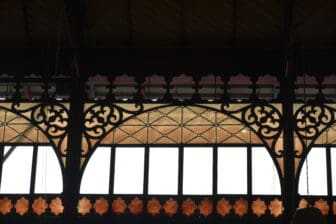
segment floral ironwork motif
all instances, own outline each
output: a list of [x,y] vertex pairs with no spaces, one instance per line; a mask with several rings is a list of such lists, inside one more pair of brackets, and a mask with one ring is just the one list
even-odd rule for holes
[[178,210],[178,206],[179,208],[177,201],[171,198],[168,199],[170,200],[167,200],[163,206],[164,211],[168,216],[172,216],[176,214]]
[[298,206],[299,209],[307,208],[309,206],[309,202],[305,199],[301,199]]
[[[297,109],[294,115],[296,122],[295,131],[300,140],[302,145],[304,145],[305,149],[309,148],[312,143],[316,140],[323,131],[335,122],[335,117],[336,109],[329,106],[325,104],[306,104]],[[301,155],[296,155],[299,156]]]
[[[103,139],[112,129],[122,123],[125,118],[131,115],[135,115],[141,113],[143,110],[143,105],[141,104],[134,105],[134,110],[130,110],[122,107],[115,104],[110,104],[105,101],[91,105],[85,110],[84,115],[84,122],[85,130],[84,135],[88,145],[89,143],[89,149],[94,148],[95,140],[99,139]],[[88,152],[85,149],[83,153],[84,155]]]
[[279,200],[279,199],[275,199],[271,201],[269,206],[268,207],[269,211],[270,209],[270,214],[274,216],[276,218],[282,214],[283,207],[282,206],[282,201]]
[[125,200],[121,199],[123,198],[118,197],[117,199],[113,200],[112,205],[112,211],[116,214],[121,215],[119,214],[124,214],[126,209],[127,209],[127,205],[125,201]]
[[131,214],[136,215],[140,215],[138,214],[142,213],[143,209],[143,201],[136,197],[137,198],[132,199],[128,206],[129,210],[130,210]]
[[41,197],[37,197],[39,198],[35,199],[32,205],[32,208],[34,212],[35,213],[40,216],[41,214],[45,213],[46,209],[48,208],[48,204],[47,204],[46,200]]
[[0,199],[0,213],[3,215],[5,215],[11,212],[11,210],[13,207],[13,205],[11,201],[8,197],[4,197],[6,198]]
[[254,130],[261,139],[262,139],[268,144],[267,140],[271,140],[271,143],[268,145],[273,149],[282,131],[281,113],[274,105],[270,104],[261,104],[255,103],[253,104],[247,104],[249,105],[242,104],[238,106],[235,104],[222,104],[221,109],[222,112],[232,116],[240,120],[244,123],[250,128]]
[[56,198],[52,200],[49,206],[49,207],[51,211],[51,213],[52,213],[57,216],[62,213],[63,213],[64,207],[62,203],[62,202],[61,198],[57,197]]
[[206,217],[210,215],[211,213],[212,215],[213,209],[213,202],[211,200],[207,199],[203,199],[200,203],[198,207],[199,209],[199,213],[204,216]]
[[315,200],[314,207],[315,207],[319,209],[323,215],[328,215],[329,210],[329,206],[327,202],[328,201],[322,200],[324,199],[320,199],[316,201]]
[[244,199],[240,198],[241,199],[236,200],[234,206],[233,204],[233,208],[235,212],[238,216],[243,216],[247,214],[248,210],[248,201]]
[[18,199],[15,205],[16,213],[17,213],[21,216],[22,216],[28,212],[29,206],[29,201],[24,197],[20,197],[22,198]]
[[153,198],[147,202],[147,211],[150,215],[155,216],[153,215],[158,215],[160,213],[161,207],[160,201],[154,198]]
[[105,199],[101,197],[100,198],[95,200],[95,203],[93,207],[94,207],[96,213],[100,215],[101,215],[105,214],[108,210],[108,201]]
[[62,144],[67,135],[67,131],[69,115],[69,112],[67,108],[64,104],[56,102],[51,102],[49,103],[40,103],[36,104],[30,103],[13,103],[10,109],[12,112],[24,117],[32,122],[35,126],[39,126],[50,140],[55,144],[56,148],[60,149],[62,154],[65,155],[66,153],[66,147]]
[[189,199],[184,200],[182,204],[182,213],[187,216],[189,216],[193,214],[194,214],[195,210],[197,209],[197,205],[196,204],[192,199],[188,198]]
[[87,197],[83,197],[83,198],[79,200],[77,209],[79,214],[84,215],[89,214],[92,207],[92,205],[90,201]]
[[217,204],[216,209],[218,214],[222,216],[225,216],[229,214],[231,209],[232,209],[232,207],[229,201],[223,198],[221,199],[217,202]]
[[259,198],[258,199],[252,202],[252,209],[253,213],[259,217],[265,214],[265,213],[267,209],[267,207],[264,201]]

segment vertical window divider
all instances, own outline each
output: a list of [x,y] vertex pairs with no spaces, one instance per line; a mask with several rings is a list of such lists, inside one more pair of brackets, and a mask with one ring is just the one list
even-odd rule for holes
[[109,194],[112,195],[113,195],[114,187],[114,182],[115,166],[115,153],[116,149],[115,151],[116,146],[115,145],[111,147],[110,164],[110,172],[109,179],[110,177],[109,182]]
[[0,187],[2,182],[1,179],[2,181],[2,174],[3,160],[4,149],[4,145],[2,144],[0,144],[0,163],[1,161],[0,166]]
[[145,146],[144,164],[144,174],[143,187],[143,191],[144,197],[145,195],[147,199],[148,193],[148,189],[149,173],[149,146],[147,146],[149,145]]
[[252,214],[252,199],[253,201],[252,194],[252,168],[253,170],[252,163],[252,147],[253,146],[249,145],[247,147],[247,190],[248,206],[249,204],[248,209],[249,210],[248,214]]
[[332,172],[331,155],[331,148],[332,147],[328,146],[326,148],[326,159],[327,175],[327,190],[328,198],[328,202],[331,206],[331,202],[330,200],[332,196]]
[[38,147],[35,143],[33,146],[33,153],[32,164],[31,175],[30,188],[30,192],[31,194],[34,193],[35,187],[36,173],[37,165],[37,161]]
[[216,147],[213,147],[213,195],[216,196],[217,196],[218,191],[217,187],[218,189],[218,146],[214,146]]
[[[184,151],[183,146],[180,145],[178,148],[179,149],[178,162],[178,201],[179,205],[182,205],[183,199],[183,169]],[[178,207],[181,209],[181,206]]]

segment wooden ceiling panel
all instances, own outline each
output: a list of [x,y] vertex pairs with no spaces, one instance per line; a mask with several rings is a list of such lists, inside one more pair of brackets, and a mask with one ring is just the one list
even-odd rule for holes
[[0,47],[7,47],[19,45],[20,46],[24,40],[24,24],[23,20],[22,1],[18,0],[14,0],[8,1],[0,1],[0,31],[1,35],[0,36]]
[[107,46],[111,47],[118,46],[123,46],[128,42],[129,38],[129,32],[128,9],[128,0],[101,0],[99,1],[87,1],[87,5],[89,41],[91,46],[102,47]]
[[65,21],[65,17],[64,6],[63,1],[55,0],[50,0],[46,1],[42,0],[31,0],[26,2],[26,20],[27,32],[28,44],[30,41],[35,45],[46,45],[51,44],[53,45],[57,43],[59,32],[61,33],[64,39]]
[[256,0],[252,1],[248,0],[241,0],[237,2],[237,45],[240,47],[279,47],[281,43],[281,39],[283,34],[283,1],[277,0]]
[[222,0],[185,0],[184,3],[185,25],[185,33],[186,45],[197,45],[229,47],[231,46],[233,37],[233,0],[224,1]]
[[317,2],[320,4],[316,4],[316,1],[310,0],[302,0],[298,6],[296,17],[295,36],[295,41],[301,43],[301,47],[306,48],[324,48],[331,47],[336,45],[336,28],[335,24],[336,18],[336,0],[321,0]]
[[131,10],[132,8],[132,18],[133,26],[132,28],[134,45],[149,45],[153,46],[157,45],[162,46],[168,46],[175,45],[179,42],[181,34],[180,24],[181,22],[181,13],[180,0],[133,0]]

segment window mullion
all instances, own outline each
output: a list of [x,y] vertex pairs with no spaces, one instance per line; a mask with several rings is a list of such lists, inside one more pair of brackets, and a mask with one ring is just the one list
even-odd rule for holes
[[143,188],[143,193],[146,197],[148,194],[148,183],[149,177],[148,179],[149,175],[149,146],[145,146],[145,150],[144,163],[144,171]]
[[183,166],[184,150],[183,146],[179,146],[179,150],[178,165],[179,166],[178,173],[178,195],[181,197],[183,194]]
[[0,185],[1,187],[2,174],[3,160],[4,149],[4,145],[2,144],[0,144],[0,163],[1,161],[0,166]]
[[252,148],[250,144],[247,148],[247,194],[249,198],[252,196],[252,168],[253,170],[252,163]]
[[39,146],[35,145],[33,147],[33,153],[32,164],[31,175],[30,188],[30,192],[31,194],[34,193],[35,189],[36,171],[37,165],[37,161],[38,147]]
[[213,148],[213,178],[213,195],[216,196],[218,192],[218,162],[218,147],[216,146],[214,147]]
[[113,146],[111,147],[110,164],[110,174],[109,179],[110,177],[109,182],[109,194],[112,194],[113,193],[114,185],[115,166],[115,150],[116,152],[115,148],[117,147]]
[[326,149],[326,159],[327,175],[327,190],[329,198],[331,195],[332,197],[332,172],[331,155],[331,150],[330,146],[327,146]]

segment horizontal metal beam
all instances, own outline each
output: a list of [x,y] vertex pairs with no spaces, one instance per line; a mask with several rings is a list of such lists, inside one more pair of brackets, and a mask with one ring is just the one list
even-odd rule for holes
[[[210,73],[231,74],[262,75],[269,74],[281,76],[285,74],[283,66],[282,49],[237,49],[235,59],[232,58],[232,49],[194,48],[93,48],[84,50],[81,54],[82,60],[85,64],[88,74],[121,74],[126,73],[135,75],[164,74],[205,74]],[[17,73],[24,75],[34,74],[39,75],[54,74],[55,69],[54,64],[56,48],[4,48],[0,50],[0,74],[18,75]],[[333,59],[336,58],[336,49],[328,49],[326,50],[300,50],[296,57],[294,67],[295,75],[299,75],[303,73],[318,74],[331,74],[336,72],[336,64]],[[58,70],[60,74],[71,74],[71,68],[69,68],[69,60],[72,60],[71,56],[72,49],[65,48],[60,51]]]

